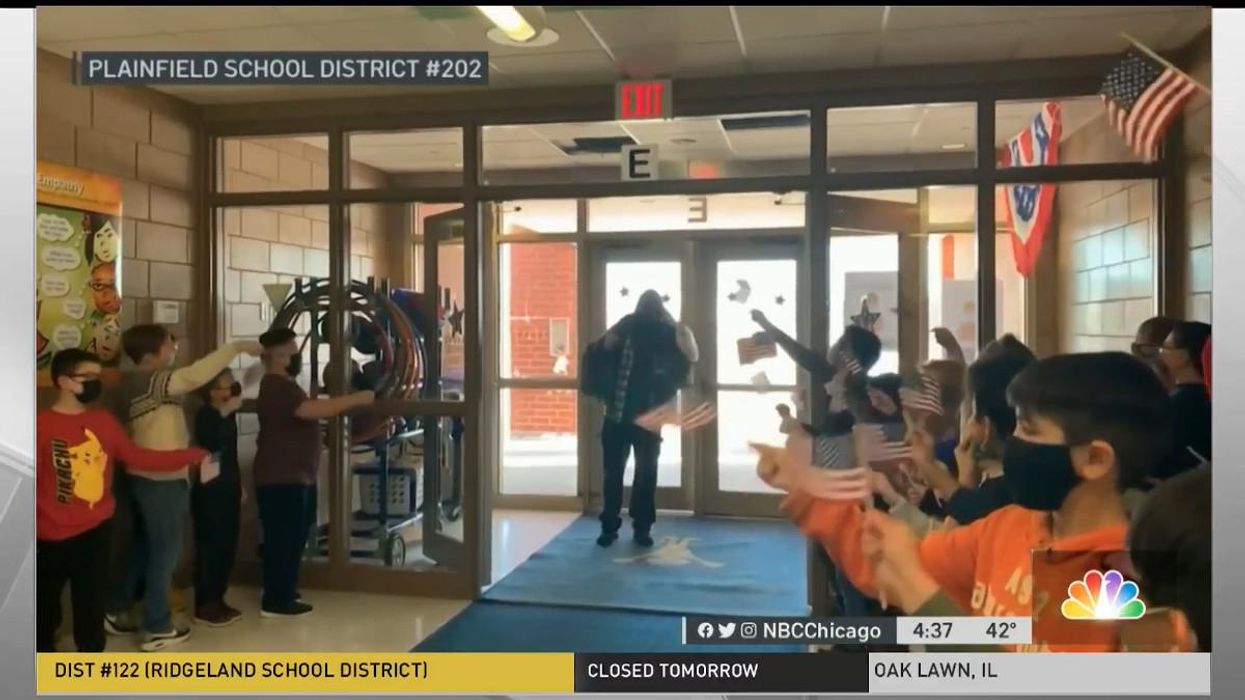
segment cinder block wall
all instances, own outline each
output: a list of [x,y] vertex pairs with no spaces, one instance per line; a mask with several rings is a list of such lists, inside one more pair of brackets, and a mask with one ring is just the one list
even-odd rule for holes
[[123,327],[151,320],[151,300],[177,301],[181,309],[181,322],[176,328],[184,353],[199,354],[213,339],[199,338],[189,320],[194,311],[193,284],[195,265],[202,262],[193,259],[192,230],[196,216],[195,108],[184,102],[144,88],[79,86],[71,83],[70,62],[62,57],[40,50],[37,55],[37,158],[116,176],[123,181],[123,260],[120,272],[123,301],[121,320]]
[[[1211,322],[1212,240],[1211,205],[1211,98],[1200,91],[1186,106],[1183,125],[1186,160],[1185,180],[1186,213],[1185,222],[1189,254],[1185,276],[1186,291],[1185,314],[1190,320]],[[1192,53],[1193,59],[1186,68],[1192,76],[1207,86],[1211,87],[1211,47],[1209,37],[1197,44]]]

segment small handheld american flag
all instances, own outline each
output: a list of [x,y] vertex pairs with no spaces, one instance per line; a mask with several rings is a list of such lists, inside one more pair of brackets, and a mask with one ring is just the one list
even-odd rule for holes
[[1168,126],[1179,113],[1183,105],[1199,87],[1187,74],[1137,49],[1130,49],[1106,77],[1099,93],[1106,107],[1108,120],[1119,132],[1125,141],[1138,155],[1152,160],[1157,156],[1160,139]]
[[941,395],[943,391],[937,380],[929,374],[921,373],[917,379],[915,387],[909,386],[902,387],[899,392],[904,409],[927,412],[940,417],[944,414]]
[[830,359],[832,363],[843,367],[849,375],[857,375],[864,374],[864,368],[851,351],[842,349],[834,349],[831,353]]
[[809,471],[805,476],[804,488],[809,494],[822,499],[856,501],[868,498],[872,493],[868,468],[858,461],[852,434],[844,434],[836,436],[818,436],[812,439],[810,447],[811,466],[815,469]]
[[769,334],[760,332],[751,336],[737,340],[737,346],[740,365],[748,365],[760,360],[777,356],[777,344]]

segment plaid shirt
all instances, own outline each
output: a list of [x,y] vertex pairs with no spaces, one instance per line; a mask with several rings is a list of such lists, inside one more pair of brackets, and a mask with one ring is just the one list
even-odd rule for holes
[[625,409],[630,377],[634,362],[634,350],[631,338],[629,334],[624,343],[619,364],[617,382],[615,389],[614,399],[608,408],[606,415],[607,419],[618,422],[622,420]]

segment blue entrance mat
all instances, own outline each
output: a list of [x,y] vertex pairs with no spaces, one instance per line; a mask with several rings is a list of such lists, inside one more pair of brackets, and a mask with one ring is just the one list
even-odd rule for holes
[[595,545],[600,525],[594,518],[582,517],[483,595],[484,600],[553,605],[711,615],[799,616],[807,614],[806,541],[796,527],[785,521],[671,517],[659,519],[652,533],[656,544],[647,550],[632,544],[627,528],[620,532],[620,539],[608,549]]
[[748,653],[803,653],[808,647],[773,645],[743,646],[681,645],[681,617],[664,614],[537,605],[480,602],[472,604],[414,648],[416,652],[549,652],[608,653],[675,653],[679,652]]

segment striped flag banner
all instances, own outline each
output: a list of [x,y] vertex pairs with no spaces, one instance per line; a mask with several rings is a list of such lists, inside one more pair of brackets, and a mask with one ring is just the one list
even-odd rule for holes
[[716,418],[716,407],[711,403],[705,402],[685,412],[672,405],[662,407],[636,418],[635,423],[645,429],[654,432],[659,432],[664,426],[669,425],[677,426],[682,431],[691,431],[712,423]]
[[740,365],[748,365],[764,359],[776,357],[778,352],[776,343],[770,335],[761,331],[751,336],[739,339],[737,345]]
[[941,397],[942,390],[940,385],[934,377],[922,371],[915,383],[916,387],[907,386],[900,388],[900,399],[905,409],[926,412],[939,416],[945,415]]
[[1180,113],[1183,106],[1200,87],[1187,74],[1136,49],[1130,49],[1106,77],[1099,93],[1104,103],[1109,121],[1135,153],[1151,160],[1157,157],[1161,139],[1168,126]]

